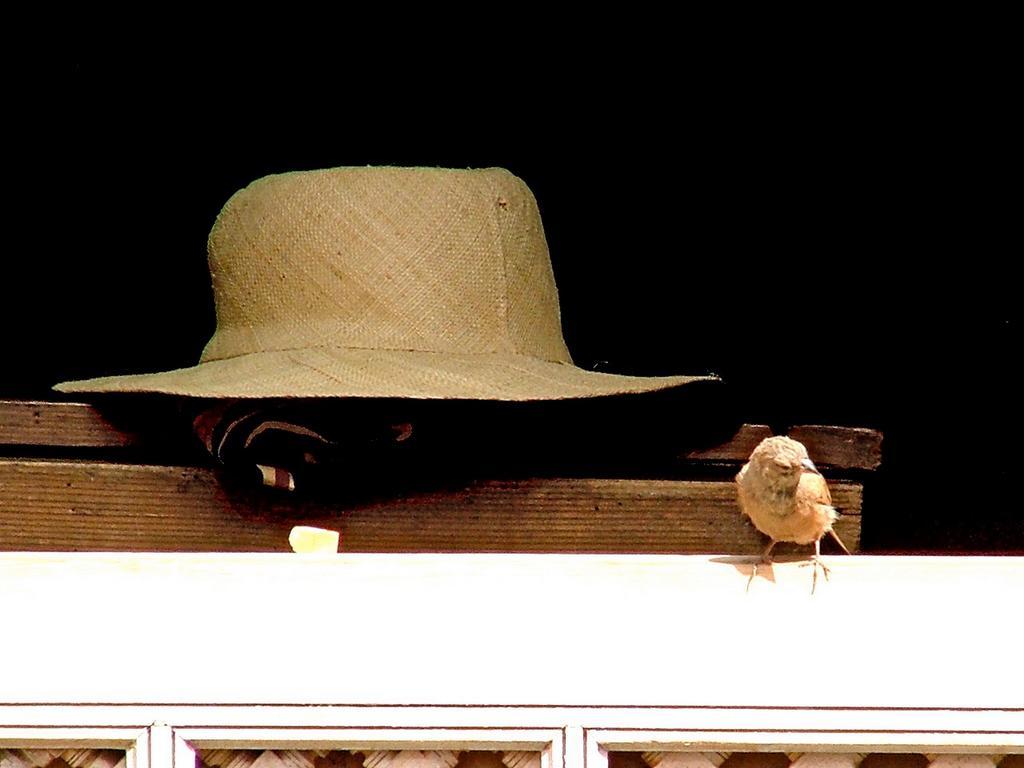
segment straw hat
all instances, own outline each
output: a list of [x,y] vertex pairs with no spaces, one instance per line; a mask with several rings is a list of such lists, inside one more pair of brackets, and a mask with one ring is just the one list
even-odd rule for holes
[[379,397],[526,401],[592,397],[672,389],[709,376],[633,377],[587,371],[574,366],[562,337],[557,294],[537,204],[526,184],[504,169],[465,170],[358,167],[287,173],[259,179],[234,195],[223,208],[210,233],[208,248],[218,324],[197,365],[172,371],[65,382],[55,387],[62,392],[151,392],[212,398],[327,397]]

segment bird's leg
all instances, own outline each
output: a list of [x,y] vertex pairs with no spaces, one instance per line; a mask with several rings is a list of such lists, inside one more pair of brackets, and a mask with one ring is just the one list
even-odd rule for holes
[[812,558],[813,567],[812,588],[812,594],[814,594],[816,588],[817,574],[818,567],[820,567],[826,579],[829,580],[830,569],[821,561],[820,552],[820,539],[815,541],[815,553]]
[[761,558],[753,564],[752,572],[748,580],[746,589],[749,591],[749,586],[756,576],[758,564],[771,564],[771,553],[777,541],[771,540],[769,544],[762,554]]

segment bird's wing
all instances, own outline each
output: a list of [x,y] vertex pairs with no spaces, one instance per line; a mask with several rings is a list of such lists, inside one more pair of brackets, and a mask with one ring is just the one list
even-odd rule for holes
[[832,506],[831,494],[824,478],[816,472],[806,471],[801,473],[796,493],[798,505],[802,502],[809,505],[819,504],[828,506]]
[[[814,539],[820,539],[825,533],[830,531],[838,516],[837,512],[832,505],[831,495],[826,482],[822,476],[816,472],[808,471],[801,475],[796,492],[795,505],[796,514],[809,531],[814,532]],[[844,550],[847,548],[840,542]]]

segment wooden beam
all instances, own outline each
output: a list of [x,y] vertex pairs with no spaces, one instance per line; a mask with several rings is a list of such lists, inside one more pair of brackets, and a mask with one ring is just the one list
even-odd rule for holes
[[[820,466],[841,469],[874,470],[880,466],[882,433],[874,429],[831,426],[808,425],[792,427],[784,433],[805,444],[814,462]],[[681,457],[685,460],[736,463],[745,462],[759,442],[773,434],[769,426],[747,424],[742,426],[730,440],[710,449],[688,452]]]
[[[34,447],[113,448],[133,448],[147,442],[145,424],[156,419],[150,411],[142,408],[102,408],[82,403],[71,403],[0,400],[0,445]],[[797,426],[788,431],[789,435],[805,443],[815,461],[825,467],[872,470],[880,466],[882,433],[871,429],[825,426]],[[686,462],[742,463],[760,440],[772,434],[769,427],[761,425],[744,425],[728,440],[710,449],[686,453],[679,458]],[[166,429],[160,429],[157,438],[150,437],[149,444],[167,440]],[[165,419],[172,416],[162,413]]]
[[52,402],[0,400],[0,445],[19,446],[50,446],[108,448],[122,448],[138,444],[140,436],[136,433],[116,426],[95,407],[82,403],[60,403]]
[[874,429],[817,425],[793,426],[785,433],[794,439],[804,443],[813,459],[824,466],[847,469],[875,470],[880,466],[882,457],[882,433]]
[[753,450],[761,441],[773,434],[771,428],[765,425],[759,425],[743,424],[730,440],[718,445],[706,449],[687,452],[680,457],[685,461],[707,461],[734,463],[745,461]]
[[[899,709],[918,708],[919,732],[959,719],[959,732],[940,736],[943,747],[983,739],[992,745],[1022,745],[1024,668],[1020,663],[1021,618],[1015,599],[1024,592],[1024,557],[828,557],[832,577],[810,594],[811,569],[803,562],[777,563],[748,584],[749,563],[723,556],[523,555],[208,555],[3,553],[0,561],[5,627],[0,665],[0,704],[67,704],[247,705],[249,724],[271,716],[256,705],[305,705],[302,718],[318,718],[317,704],[448,706],[438,719],[449,727],[471,727],[471,706],[492,706],[490,726],[527,726],[534,707],[591,707],[577,722],[553,712],[543,727],[608,720],[601,707],[632,708],[637,729],[654,728],[640,750],[670,749],[696,740],[663,732],[669,717],[682,729],[724,731],[731,719],[739,730],[772,732],[766,745],[802,743],[790,731],[816,731],[811,743],[840,745],[821,731],[842,731],[837,722],[865,722],[864,708],[876,710],[865,743],[936,738],[934,734],[910,735]],[[1004,710],[976,717],[973,729],[951,710]],[[221,708],[204,721],[223,728],[233,716]],[[662,719],[636,710],[643,707],[666,707]],[[182,711],[182,725],[202,726],[203,720]],[[398,725],[371,712],[373,726]],[[24,712],[7,724],[30,724]],[[992,731],[1000,724],[1018,736]],[[583,739],[568,731],[576,750]]]
[[[212,471],[200,468],[38,460],[0,460],[0,550],[289,551],[288,532],[294,524],[315,525],[341,531],[343,552],[599,552],[756,554],[765,542],[738,511],[734,483],[675,480],[545,478],[479,481],[460,488],[413,493],[369,502],[303,501],[267,490],[237,493],[220,483]],[[834,501],[843,514],[835,529],[853,552],[859,548],[862,487],[854,483],[831,483]],[[807,547],[787,550],[806,554]]]

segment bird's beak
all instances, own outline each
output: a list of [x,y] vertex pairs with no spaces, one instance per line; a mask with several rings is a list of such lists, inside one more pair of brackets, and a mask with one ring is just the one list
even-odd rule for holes
[[820,474],[819,471],[811,460],[809,458],[802,460],[801,464],[803,468],[813,473]]

